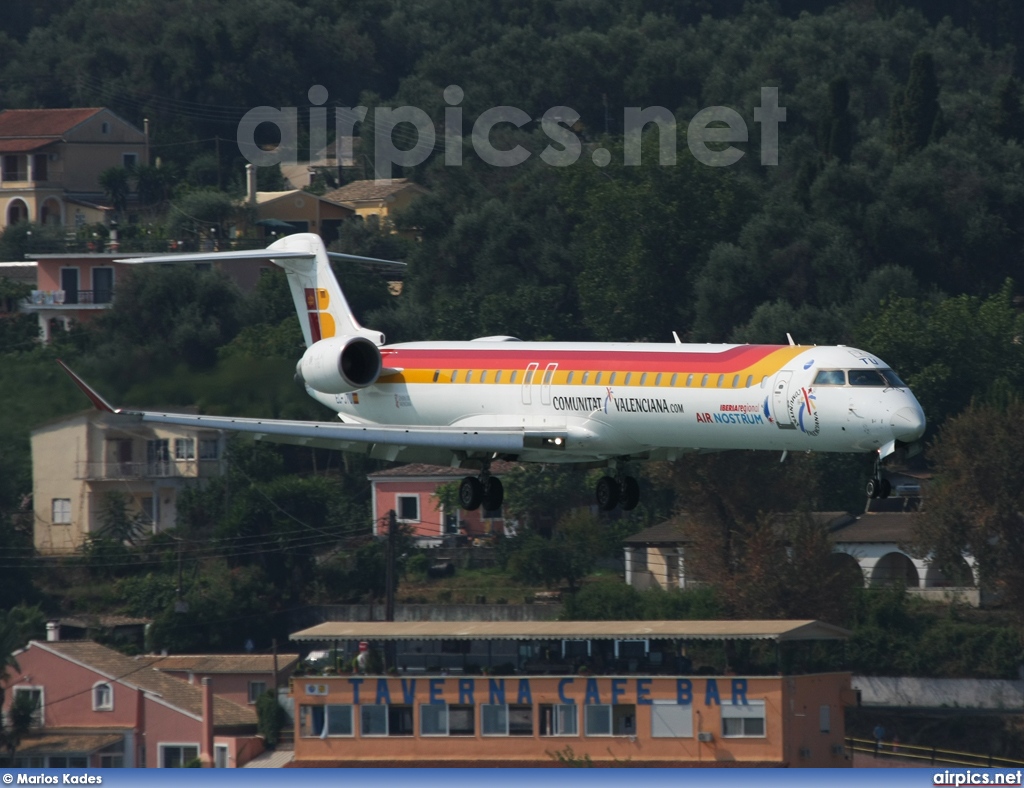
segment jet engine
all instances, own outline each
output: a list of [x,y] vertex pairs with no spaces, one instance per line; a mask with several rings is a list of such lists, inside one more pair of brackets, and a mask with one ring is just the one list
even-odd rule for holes
[[306,385],[319,392],[334,394],[351,392],[374,384],[382,371],[382,361],[379,349],[373,342],[361,336],[323,338],[306,349],[296,368],[297,377]]

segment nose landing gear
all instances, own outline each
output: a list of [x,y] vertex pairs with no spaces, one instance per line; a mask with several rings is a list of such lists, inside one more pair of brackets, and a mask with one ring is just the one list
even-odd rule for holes
[[885,477],[881,459],[876,459],[874,466],[874,472],[872,478],[868,480],[866,487],[867,496],[871,499],[886,498],[890,496],[892,489],[889,479]]

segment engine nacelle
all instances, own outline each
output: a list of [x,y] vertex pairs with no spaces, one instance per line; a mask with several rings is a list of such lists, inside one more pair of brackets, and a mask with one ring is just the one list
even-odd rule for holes
[[311,345],[297,364],[296,372],[304,384],[320,392],[334,394],[351,392],[374,384],[381,373],[382,361],[379,349],[373,342],[363,336],[349,336],[324,339]]

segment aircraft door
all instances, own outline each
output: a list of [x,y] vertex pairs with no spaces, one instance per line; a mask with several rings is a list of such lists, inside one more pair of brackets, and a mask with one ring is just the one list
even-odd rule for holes
[[541,381],[534,381],[540,383],[541,387],[541,401],[543,405],[550,405],[552,401],[552,384],[558,364],[556,363],[549,363],[546,368]]
[[792,421],[788,404],[788,392],[790,380],[792,376],[792,370],[782,370],[776,375],[773,393],[773,409],[777,426],[781,429],[796,429]]
[[534,384],[540,382],[534,379],[538,376],[539,363],[533,362],[526,367],[521,388],[522,392],[522,404],[527,405],[532,404],[532,392]]

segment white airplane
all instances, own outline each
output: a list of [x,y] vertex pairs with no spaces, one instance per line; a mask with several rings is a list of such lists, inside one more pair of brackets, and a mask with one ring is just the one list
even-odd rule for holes
[[426,462],[480,470],[462,481],[458,494],[463,508],[499,508],[504,497],[500,479],[489,474],[489,463],[498,458],[527,462],[576,464],[609,469],[597,485],[597,501],[601,509],[634,508],[640,498],[637,481],[620,471],[627,461],[647,459],[673,460],[686,453],[741,449],[789,451],[857,452],[876,455],[875,472],[866,489],[871,497],[887,497],[891,488],[882,471],[882,461],[899,449],[912,449],[925,431],[925,416],[913,393],[885,363],[870,353],[844,346],[680,344],[596,343],[524,342],[503,335],[458,342],[417,342],[386,345],[384,335],[358,325],[332,272],[329,256],[366,261],[372,259],[328,253],[317,234],[294,234],[278,240],[265,250],[159,256],[124,260],[133,263],[207,262],[225,258],[267,260],[285,269],[307,346],[296,371],[310,396],[338,413],[340,423],[232,418],[116,409],[62,364],[97,408],[146,422],[235,431],[276,442],[359,451],[384,460]]

